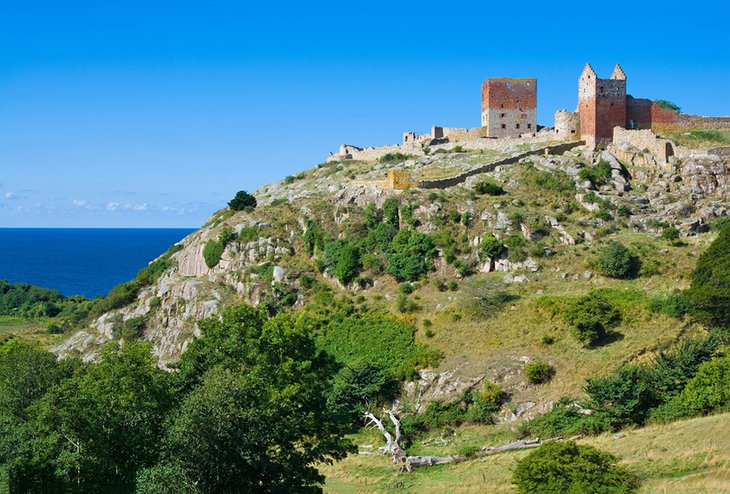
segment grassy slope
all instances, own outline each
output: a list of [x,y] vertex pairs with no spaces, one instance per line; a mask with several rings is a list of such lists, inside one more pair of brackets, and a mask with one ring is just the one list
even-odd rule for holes
[[54,335],[48,334],[47,329],[48,321],[44,320],[34,320],[9,316],[0,316],[0,342],[8,337],[14,336],[29,340],[36,342],[43,348],[50,348],[69,335]]
[[[624,439],[615,439],[611,433],[581,441],[617,455],[623,464],[642,479],[641,494],[713,494],[730,493],[730,413],[627,431]],[[336,464],[322,467],[322,471],[328,478],[325,491],[329,493],[437,493],[448,492],[471,493],[505,493],[516,492],[511,483],[511,471],[518,460],[528,453],[523,451],[494,456],[456,464],[420,469],[410,474],[397,475],[397,468],[384,456],[356,455]]]

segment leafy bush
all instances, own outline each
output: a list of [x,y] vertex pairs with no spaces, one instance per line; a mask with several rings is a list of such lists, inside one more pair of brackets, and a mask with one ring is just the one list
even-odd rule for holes
[[365,411],[372,410],[382,404],[392,401],[400,392],[400,383],[389,371],[371,363],[364,362],[350,366],[346,366],[340,371],[335,379],[334,389],[329,401],[333,407],[343,408],[355,411],[356,419],[359,421]]
[[507,237],[504,243],[507,249],[508,254],[507,257],[510,262],[521,262],[525,261],[527,257],[524,248],[526,244],[526,240],[520,235],[513,234]]
[[730,404],[730,356],[726,355],[703,363],[699,367],[697,373],[687,384],[677,398],[677,405],[694,413],[704,414],[728,408]]
[[633,365],[625,365],[614,374],[604,377],[595,377],[587,380],[586,389],[594,405],[614,430],[630,424],[643,424],[652,408],[660,404],[660,399],[655,389],[652,385],[652,377],[651,370],[645,366]]
[[403,430],[406,435],[412,436],[446,426],[458,426],[465,423],[475,423],[488,424],[493,422],[493,414],[500,410],[507,397],[500,386],[487,382],[483,391],[473,390],[466,391],[458,398],[449,402],[435,401],[431,402],[423,413],[407,416],[402,421]]
[[679,106],[672,102],[667,100],[655,100],[654,103],[661,108],[679,113],[681,112],[681,108]]
[[481,247],[480,245],[481,252],[490,258],[496,258],[500,257],[505,250],[505,246],[492,234],[486,234],[482,240]]
[[675,227],[671,226],[663,229],[662,234],[662,239],[669,241],[673,243],[677,242],[680,237],[680,230]]
[[386,272],[394,277],[398,281],[415,281],[428,273],[433,267],[433,256],[435,252],[434,246],[429,236],[413,229],[403,229],[393,238],[388,256],[388,264]]
[[401,292],[396,299],[396,307],[399,312],[404,313],[408,313],[417,312],[420,308],[418,304],[414,301],[409,298],[407,294]]
[[388,153],[383,156],[379,159],[379,162],[384,163],[396,163],[405,161],[410,158],[410,156],[399,152],[394,153]]
[[610,163],[605,160],[600,160],[598,164],[594,166],[587,166],[579,170],[579,178],[585,181],[589,181],[594,185],[599,185],[607,182],[611,177],[611,170]]
[[554,374],[554,368],[546,362],[541,360],[537,360],[526,365],[524,369],[527,379],[530,384],[542,384],[548,382]]
[[493,182],[484,180],[477,183],[474,189],[477,193],[482,194],[486,194],[492,196],[498,196],[506,194],[504,190],[500,185],[498,185]]
[[565,172],[558,170],[545,171],[534,168],[534,166],[530,166],[527,171],[527,175],[525,181],[527,185],[554,192],[571,192],[575,190],[575,184],[572,178]]
[[205,245],[203,251],[203,255],[206,265],[210,268],[217,266],[228,243],[236,238],[236,235],[228,228],[224,228],[220,233],[217,240],[210,239]]
[[608,331],[619,323],[621,319],[621,314],[607,298],[598,292],[591,292],[586,296],[579,299],[566,308],[563,315],[566,322],[573,327],[574,336],[586,346],[591,346],[606,335]]
[[633,214],[631,208],[625,205],[619,205],[616,211],[618,215],[624,217],[628,217],[632,215]]
[[596,264],[598,271],[605,276],[616,278],[628,278],[635,274],[638,270],[638,258],[631,253],[628,248],[619,242],[614,240],[605,246],[601,251],[597,259]]
[[228,205],[232,211],[240,211],[244,210],[248,208],[254,208],[257,206],[257,202],[256,198],[252,195],[245,191],[241,190],[242,191],[237,192],[233,199],[229,201]]
[[692,274],[692,283],[686,294],[690,314],[703,324],[712,327],[730,328],[730,265],[730,227],[720,230],[717,237],[699,258],[695,269]]
[[666,296],[661,296],[653,298],[650,303],[650,309],[654,312],[662,313],[675,318],[680,319],[687,313],[688,309],[687,301],[684,296],[679,290],[675,290],[674,292]]
[[519,427],[520,434],[524,437],[554,437],[560,435],[571,436],[581,434],[587,435],[600,433],[608,430],[610,426],[604,417],[595,413],[589,414],[583,412],[590,408],[590,404],[582,402],[570,397],[562,397],[553,407],[551,411],[536,417]]
[[552,442],[543,445],[518,461],[513,473],[513,482],[517,487],[517,491],[522,494],[562,494],[566,493],[601,494],[628,494],[636,491],[638,487],[638,479],[628,471],[617,465],[617,457],[590,446],[568,442]]

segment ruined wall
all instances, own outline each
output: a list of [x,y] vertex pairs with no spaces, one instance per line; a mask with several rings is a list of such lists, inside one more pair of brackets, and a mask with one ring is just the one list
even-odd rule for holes
[[563,140],[571,140],[580,138],[580,114],[577,112],[570,112],[566,110],[558,110],[555,114],[554,130],[557,138]]
[[579,106],[581,138],[586,140],[588,146],[592,148],[604,146],[612,140],[614,126],[626,126],[626,77],[619,65],[616,66],[610,79],[600,79],[588,63],[579,79]]
[[655,163],[662,166],[667,164],[671,156],[675,155],[675,148],[672,141],[658,137],[651,129],[629,130],[619,127],[614,127],[613,142],[607,147],[611,152],[618,157],[628,162],[635,162],[637,150],[640,154],[650,154],[652,159],[648,160],[646,164]]
[[385,188],[395,190],[403,190],[416,187],[417,183],[413,179],[409,171],[404,169],[391,169],[387,171],[387,178],[385,182]]
[[482,127],[486,128],[487,137],[505,137],[516,136],[520,134],[533,132],[537,131],[536,116],[537,90],[537,80],[528,78],[523,79],[501,78],[489,78],[482,84]]
[[712,117],[679,113],[670,109],[662,108],[657,102],[647,99],[633,98],[630,94],[627,98],[627,115],[626,128],[645,129],[652,129],[655,133],[666,134],[675,133],[697,128],[708,129],[730,128],[730,117]]

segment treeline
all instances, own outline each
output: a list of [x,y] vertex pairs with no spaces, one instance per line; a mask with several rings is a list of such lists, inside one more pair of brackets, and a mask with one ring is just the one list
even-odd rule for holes
[[94,364],[75,359],[57,361],[56,357],[16,338],[0,345],[0,467],[7,471],[12,492],[138,493],[143,494],[182,493],[317,492],[323,479],[314,466],[319,462],[341,458],[353,448],[344,436],[360,426],[363,410],[374,410],[398,396],[401,379],[415,375],[415,368],[437,364],[440,355],[415,343],[415,326],[323,290],[319,300],[297,314],[283,313],[271,318],[265,307],[238,306],[227,309],[221,317],[200,321],[202,336],[191,343],[171,373],[158,368],[147,343],[133,341],[109,344]]

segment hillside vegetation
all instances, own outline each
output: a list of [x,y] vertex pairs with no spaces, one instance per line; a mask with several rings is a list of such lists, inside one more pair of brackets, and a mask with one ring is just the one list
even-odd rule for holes
[[[113,479],[121,493],[143,484],[150,494],[176,482],[194,492],[237,492],[207,454],[187,458],[198,444],[228,452],[232,438],[251,447],[244,457],[225,457],[225,469],[292,492],[316,490],[325,473],[327,492],[515,492],[510,473],[526,451],[473,459],[482,448],[522,439],[585,436],[578,441],[613,453],[640,482],[640,492],[673,492],[675,479],[686,492],[708,492],[728,478],[723,447],[675,440],[705,424],[720,439],[723,414],[730,405],[730,391],[713,383],[730,381],[727,358],[730,248],[726,167],[720,159],[698,156],[653,169],[619,161],[611,154],[578,148],[561,155],[535,155],[444,189],[385,190],[381,183],[390,167],[406,169],[415,177],[444,177],[526,150],[526,145],[499,153],[439,148],[420,158],[393,155],[379,162],[342,161],[322,164],[249,194],[242,192],[198,230],[105,297],[94,301],[61,299],[26,288],[8,288],[28,294],[5,313],[28,317],[36,310],[64,333],[53,351],[66,359],[28,404],[16,405],[5,425],[20,438],[0,452],[12,481],[24,486],[87,484],[92,492],[99,478]],[[384,441],[382,432],[366,427],[366,412],[394,432],[386,410],[393,413],[401,428],[400,449],[408,455],[439,456],[460,455],[471,459],[399,475],[389,456],[375,454]],[[106,373],[123,371],[144,376],[157,391],[129,386],[130,407],[110,416],[111,425],[81,412],[91,405],[102,409],[117,398]],[[87,390],[87,402],[51,418],[49,404],[75,389]],[[39,337],[20,326],[0,349],[10,352]],[[143,424],[140,435],[119,447],[129,417]],[[54,447],[32,466],[9,462],[44,452],[49,441]],[[271,442],[259,444],[237,434],[249,426]],[[308,436],[313,447],[290,457],[283,453]],[[255,402],[260,415],[250,416],[238,400]],[[365,453],[328,465],[354,451],[345,435]],[[267,420],[281,420],[288,430],[276,428],[267,436]],[[234,424],[218,436],[205,434],[222,426],[231,416]],[[151,437],[166,438],[150,448],[139,446]],[[136,414],[134,402],[152,409],[143,417]],[[208,420],[203,410],[210,405],[221,412]],[[97,426],[106,442],[85,434]],[[115,452],[103,462],[94,459],[110,448]],[[273,362],[283,366],[284,374],[275,377]],[[691,453],[676,451],[680,444],[690,444]],[[94,454],[72,452],[79,444]],[[287,404],[312,411],[300,415]],[[626,438],[612,439],[622,429]]]

